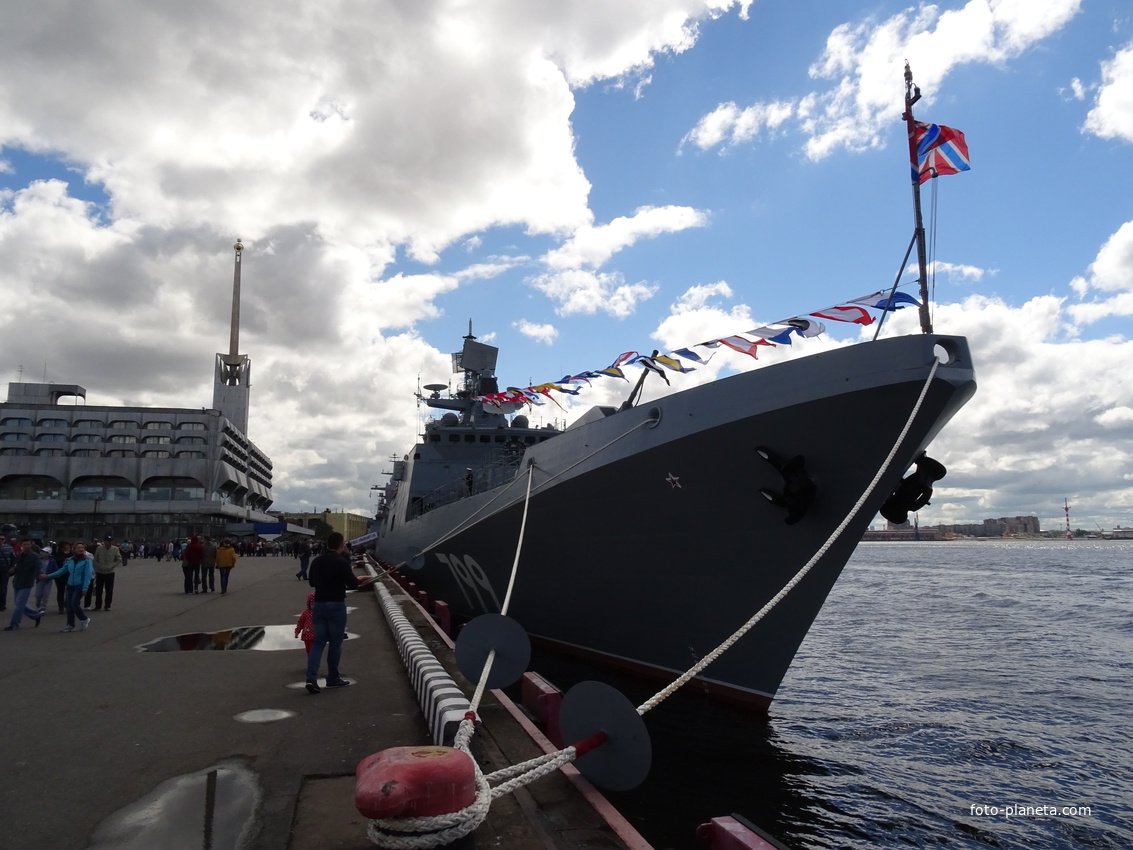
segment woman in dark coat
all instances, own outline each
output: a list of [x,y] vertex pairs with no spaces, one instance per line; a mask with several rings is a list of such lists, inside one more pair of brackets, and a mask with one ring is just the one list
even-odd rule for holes
[[198,535],[193,535],[182,553],[182,565],[184,576],[184,594],[196,593],[200,582],[200,570],[204,555],[204,547]]

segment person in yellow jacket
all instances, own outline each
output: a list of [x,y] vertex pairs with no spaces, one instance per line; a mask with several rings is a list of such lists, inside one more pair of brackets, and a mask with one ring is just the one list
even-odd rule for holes
[[223,594],[227,592],[230,571],[235,565],[237,560],[237,556],[231,539],[225,538],[217,549],[216,554],[215,566],[219,570],[220,578],[221,593]]

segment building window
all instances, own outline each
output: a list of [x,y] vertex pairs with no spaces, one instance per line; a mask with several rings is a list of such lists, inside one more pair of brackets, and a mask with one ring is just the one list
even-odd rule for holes
[[140,427],[138,422],[130,420],[117,420],[110,422],[110,428],[115,429],[137,429]]
[[169,458],[171,455],[169,451],[151,450],[149,451],[142,451],[142,458]]
[[0,421],[0,425],[15,427],[30,427],[32,424],[31,420],[27,418],[6,418]]
[[111,477],[88,477],[72,486],[70,499],[75,500],[91,500],[96,499],[108,501],[136,500],[136,489],[124,478],[109,476]]
[[86,429],[103,429],[106,427],[104,422],[100,420],[87,419],[85,420],[77,420],[74,426],[75,428]]
[[199,451],[181,451],[176,454],[177,459],[202,459],[206,458],[206,453]]
[[109,443],[120,444],[136,444],[138,438],[134,435],[113,435],[109,437]]
[[137,456],[136,452],[131,450],[110,450],[106,452],[106,457],[123,458],[132,458]]
[[78,434],[73,437],[73,442],[80,443],[89,443],[102,442],[102,438],[101,435],[93,434]]
[[66,452],[61,449],[37,449],[35,452],[35,456],[65,456]]
[[61,499],[64,491],[62,484],[49,476],[23,475],[7,477],[0,485],[0,499],[39,500],[52,500]]
[[141,441],[146,444],[168,444],[172,442],[172,438],[168,436],[147,436]]
[[206,440],[202,437],[181,437],[176,440],[178,445],[206,445]]
[[140,492],[140,499],[159,501],[204,499],[206,490],[193,478],[155,478],[145,483]]
[[101,451],[94,449],[78,449],[71,452],[71,457],[101,457]]
[[29,439],[29,435],[24,433],[12,432],[7,432],[0,435],[0,441],[7,442],[21,442]]
[[37,423],[38,427],[54,427],[65,428],[69,427],[68,421],[64,419],[50,418],[42,419]]
[[172,423],[165,421],[149,421],[144,424],[144,430],[155,430],[172,429]]
[[197,431],[202,431],[207,430],[206,424],[201,422],[185,422],[178,425],[178,430]]
[[0,450],[0,455],[7,456],[24,456],[30,454],[27,448],[7,447]]
[[62,443],[67,441],[67,435],[55,433],[38,434],[35,439],[38,442]]

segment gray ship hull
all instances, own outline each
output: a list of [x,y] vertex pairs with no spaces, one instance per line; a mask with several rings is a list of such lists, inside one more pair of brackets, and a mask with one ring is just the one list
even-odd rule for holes
[[[887,472],[860,511],[804,580],[764,620],[701,674],[700,685],[764,706],[771,701],[794,655],[866,527],[919,454],[976,389],[966,340],[927,335],[882,340],[781,363],[683,391],[635,408],[606,415],[594,411],[566,431],[527,449],[515,481],[406,519],[413,460],[378,541],[378,557],[391,564],[404,563],[409,579],[465,617],[500,611],[519,540],[528,469],[533,467],[532,492],[509,614],[538,639],[671,678],[690,667],[754,614],[815,554],[863,494],[897,440],[927,380],[936,350],[947,349],[949,362],[940,365],[920,411]],[[759,493],[783,488],[783,478],[755,449],[768,447],[784,458],[802,454],[817,491],[812,505],[798,523],[786,524],[784,511]]]

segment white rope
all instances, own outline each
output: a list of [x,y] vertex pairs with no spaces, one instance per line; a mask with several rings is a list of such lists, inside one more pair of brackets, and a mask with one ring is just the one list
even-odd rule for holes
[[810,571],[833,544],[860,510],[888,469],[906,437],[922,405],[940,363],[939,359],[935,359],[915,405],[888,455],[866,489],[845,518],[834,530],[815,554],[776,595],[745,623],[722,643],[669,685],[637,708],[638,714],[642,716],[684,685],[732,646],[782,600]]
[[511,574],[500,613],[506,615],[509,607],[518,569],[521,549],[523,544],[531,493],[534,470],[533,462],[528,469],[528,480],[520,529]]
[[371,841],[378,846],[390,850],[424,850],[449,844],[471,833],[480,826],[487,817],[492,797],[487,781],[477,765],[475,771],[477,791],[476,799],[469,807],[449,814],[412,818],[393,818],[369,821],[367,834]]

